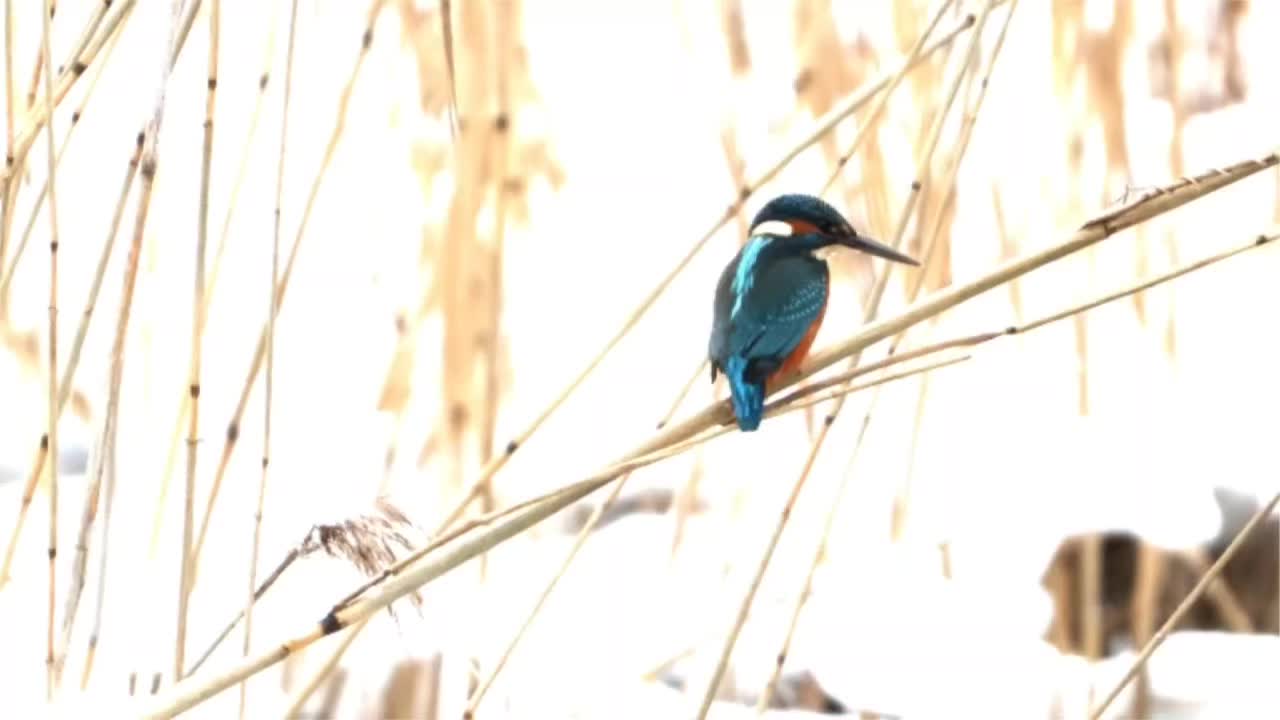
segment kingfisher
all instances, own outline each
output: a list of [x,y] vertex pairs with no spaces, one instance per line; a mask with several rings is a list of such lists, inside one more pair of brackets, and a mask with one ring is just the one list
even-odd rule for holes
[[748,241],[722,271],[715,291],[713,320],[708,349],[713,384],[720,372],[728,379],[737,426],[746,433],[756,430],[761,422],[765,394],[776,380],[798,368],[814,342],[824,318],[829,292],[829,270],[825,256],[833,246],[845,246],[891,261],[918,267],[919,262],[877,241],[859,234],[835,208],[817,197],[801,194],[786,194],[774,198],[759,210],[750,224]]

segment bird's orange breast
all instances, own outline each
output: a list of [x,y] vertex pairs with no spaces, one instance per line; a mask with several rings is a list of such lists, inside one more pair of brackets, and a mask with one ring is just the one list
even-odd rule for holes
[[829,285],[824,288],[824,294],[821,307],[815,319],[796,347],[784,360],[777,370],[766,378],[766,387],[771,388],[780,380],[798,369],[803,362],[812,346],[818,334],[824,318],[829,296]]

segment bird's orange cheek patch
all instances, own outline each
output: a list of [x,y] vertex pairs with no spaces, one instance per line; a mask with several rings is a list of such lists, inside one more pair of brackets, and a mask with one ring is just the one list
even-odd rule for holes
[[818,229],[816,225],[807,221],[799,220],[791,220],[787,222],[791,227],[794,235],[799,235],[817,233]]

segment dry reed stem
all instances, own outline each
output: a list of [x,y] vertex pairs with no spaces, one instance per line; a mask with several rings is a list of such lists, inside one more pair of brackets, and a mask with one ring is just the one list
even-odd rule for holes
[[[511,108],[510,68],[515,49],[510,17],[520,11],[508,0],[499,0],[495,44],[497,73],[496,84],[497,113],[494,125],[497,136],[493,174],[497,180],[495,192],[495,222],[489,276],[491,295],[489,302],[489,317],[485,324],[485,358],[484,403],[480,445],[481,459],[493,458],[500,398],[500,352],[503,293],[504,254],[509,211],[508,170],[516,115]],[[481,489],[481,507],[484,512],[492,511],[495,503],[491,479]],[[484,582],[487,572],[487,557],[480,558],[479,581]],[[450,68],[451,93],[455,76]],[[447,45],[445,50],[451,54],[451,46]],[[456,109],[456,92],[453,98]]]
[[569,568],[604,513],[617,499],[630,476],[626,474],[616,482],[607,498],[595,508],[582,527],[556,573],[547,584],[487,676],[479,684],[470,698],[462,716],[463,720],[473,720],[479,705],[492,685],[513,655],[516,647],[524,637],[559,582],[567,572]]
[[[15,106],[13,76],[14,72],[13,51],[13,0],[5,0],[4,17],[5,71],[6,143],[5,168],[10,174],[15,163],[15,123],[14,112]],[[12,183],[10,175],[0,182],[0,275],[4,272],[5,261],[8,252],[9,236],[14,201],[16,193],[12,192]],[[8,296],[6,283],[0,283],[0,326],[6,325],[8,321],[7,300]],[[0,587],[3,586],[6,574],[0,572]]]
[[52,0],[45,0],[42,13],[42,49],[45,83],[45,110],[50,119],[46,126],[46,140],[48,187],[48,209],[50,228],[50,271],[48,319],[49,336],[48,401],[47,435],[50,455],[56,460],[49,463],[50,517],[48,548],[48,565],[49,573],[47,619],[46,694],[48,700],[52,700],[57,684],[55,668],[56,575],[58,505],[59,494],[58,431],[57,303],[58,287],[58,251],[59,237],[57,217],[56,162],[53,127],[51,36],[50,27],[54,6]]
[[[754,576],[741,601],[733,625],[724,641],[714,669],[705,687],[697,716],[698,720],[706,718],[729,663],[731,656],[777,546],[831,428],[843,407],[847,394],[840,393],[827,413],[810,449],[803,466],[779,515],[768,543],[758,563]],[[901,248],[906,226],[913,211],[915,200],[923,184],[920,178],[927,173],[943,129],[945,120],[956,97],[962,80],[976,57],[985,21],[996,0],[991,0],[984,7],[971,35],[965,61],[957,71],[947,98],[937,116],[927,148],[920,159],[916,175],[910,187],[911,191],[901,212],[896,233],[891,245],[895,248]],[[865,311],[865,322],[871,322],[877,314],[892,267],[888,263],[878,278]],[[942,3],[935,15],[912,49],[910,57],[918,56],[927,38],[935,29],[942,15],[951,3],[947,0]],[[831,187],[847,160],[856,151],[852,149],[838,161],[835,172],[822,190],[823,194]],[[849,357],[850,370],[855,367],[862,354],[858,351]],[[922,278],[932,259],[926,256],[917,275]],[[883,108],[888,96],[888,91],[881,98],[879,109]],[[865,133],[860,132],[854,142],[860,142]],[[874,117],[869,119],[868,127],[875,121]]]
[[[251,648],[253,612],[256,597],[255,590],[260,552],[262,521],[269,473],[272,421],[272,408],[274,381],[275,331],[278,307],[275,289],[279,281],[279,253],[284,179],[296,33],[298,0],[291,0],[280,130],[280,146],[277,161],[270,280],[267,291],[266,371],[264,381],[264,430],[260,480],[253,519],[254,525],[248,584],[248,594],[244,611],[245,627],[241,654],[247,656]],[[239,718],[244,719],[247,701],[247,682],[241,682],[240,687]]]
[[[171,0],[168,22],[168,54],[161,58],[158,87],[142,153],[143,198],[149,202],[159,158],[159,140],[164,117],[165,102],[168,86],[180,45],[179,38],[185,39],[185,35],[180,31],[183,0]],[[177,628],[173,661],[173,678],[181,678],[184,662],[189,588],[187,555],[185,551],[190,542],[190,523],[184,526],[178,588]],[[142,233],[143,225],[140,218],[137,229],[138,233]],[[199,3],[194,3],[192,18]],[[140,236],[136,242],[141,247]]]
[[[26,96],[26,100],[25,104],[28,110],[34,108],[36,104],[37,89],[43,76],[43,64],[42,60],[47,43],[42,38],[37,47],[36,54],[32,68],[32,74],[30,84]],[[48,15],[50,13],[46,7],[44,14]]]
[[[327,143],[301,215],[294,242],[279,282],[275,289],[277,314],[282,306],[296,257],[306,234],[306,229],[322,183],[346,126],[347,113],[354,88],[372,44],[374,24],[386,0],[373,0],[361,38],[361,45],[351,73],[339,99],[336,122]],[[265,322],[232,419],[228,424],[224,446],[214,478],[198,535],[192,552],[193,582],[197,576],[200,554],[206,538],[214,506],[238,439],[241,421],[247,406],[248,397],[264,361],[267,328]]]
[[[1215,606],[1224,624],[1229,631],[1244,634],[1257,632],[1255,626],[1247,611],[1242,605],[1228,582],[1221,578],[1215,578],[1207,587],[1208,598]],[[1211,564],[1208,555],[1202,548],[1196,548],[1180,554],[1196,575],[1206,574]]]
[[[372,594],[329,614],[317,625],[276,645],[268,651],[211,676],[189,678],[161,695],[146,700],[139,708],[143,717],[169,717],[196,705],[224,689],[271,666],[319,638],[355,624],[479,554],[489,550],[610,483],[640,458],[687,440],[719,423],[731,421],[731,411],[726,401],[719,401],[649,437],[614,463],[576,483],[567,486],[489,529],[419,564],[415,564],[373,588]],[[800,372],[782,380],[777,389],[786,388],[879,341],[1017,277],[1097,243],[1121,231],[1279,164],[1280,155],[1273,153],[1159,187],[1125,205],[1091,218],[1064,240],[1032,254],[1007,262],[977,279],[933,293],[893,317],[870,324],[835,346],[811,356]]]
[[448,513],[439,528],[446,529],[458,520],[486,483],[504,467],[511,457],[576,390],[648,311],[666,289],[717,232],[732,220],[754,193],[771,180],[799,154],[872,99],[897,75],[912,69],[973,25],[974,17],[968,14],[965,19],[922,52],[916,59],[884,73],[824,115],[807,135],[760,175],[755,182],[741,188],[721,216],[662,279],[630,314],[615,333],[578,374],[528,426],[509,441],[503,452],[491,459],[481,471],[479,477],[469,485],[458,504]]
[[1216,579],[1249,537],[1273,511],[1280,502],[1280,494],[1275,494],[1268,503],[1257,510],[1220,556],[1201,577],[1193,588],[1146,644],[1129,669],[1090,716],[1091,720],[1100,720],[1109,706],[1140,671],[1144,669],[1149,658]]
[[[858,377],[921,357],[953,348],[976,345],[1006,334],[1009,329],[950,340],[852,369],[830,379],[809,384],[764,406],[763,417],[769,418],[807,407],[840,396],[913,375],[925,369],[935,369],[956,362],[951,361],[896,375],[886,375],[871,383],[849,386],[839,392],[826,395],[813,402],[809,398],[827,387],[848,382]],[[437,536],[426,545],[403,558],[349,594],[334,606],[335,612],[349,605],[370,589],[405,569],[431,552],[473,530],[537,503],[546,501],[558,494],[574,488],[570,486],[514,504],[506,508],[469,519],[462,524]],[[620,464],[631,469],[667,458],[734,430],[730,416],[726,415],[714,422],[715,430],[685,441],[666,446],[654,452]]]
[[[522,623],[485,679],[479,684],[469,700],[463,714],[463,720],[472,720],[481,701],[505,666],[555,588],[563,577],[606,511],[616,500],[630,477],[630,472],[616,482],[608,497],[595,508],[584,524],[558,570],[547,584]],[[670,408],[657,425],[660,429],[674,416],[693,382],[701,373],[704,360],[694,373],[693,378],[682,387]],[[706,436],[699,441],[709,440],[711,436]]]
[[449,112],[451,137],[456,140],[458,107],[456,87],[456,70],[454,54],[451,11],[452,13],[452,4],[450,0],[441,0],[440,5],[441,25],[444,55],[447,69],[450,98]]
[[[264,69],[258,80],[258,90],[241,154],[237,173],[223,218],[218,243],[203,300],[201,311],[201,324],[205,323],[217,288],[232,219],[237,208],[240,191],[246,176],[257,133],[261,111],[269,81],[271,64],[273,56],[278,5],[273,5],[272,19],[265,50]],[[149,552],[152,557],[157,550],[164,509],[176,460],[178,447],[183,437],[183,425],[187,422],[191,398],[189,393],[182,393],[178,413],[170,439],[152,524]]]
[[[100,0],[99,5],[82,30],[69,56],[73,60],[82,54],[97,31],[110,8],[111,0]],[[60,77],[72,71],[72,67],[65,65],[58,68],[58,73]]]
[[[206,289],[206,263],[208,239],[209,190],[210,186],[218,72],[220,21],[220,1],[212,0],[209,21],[209,51],[207,57],[206,84],[206,103],[203,133],[192,308],[192,319],[187,390],[190,403],[188,420],[186,477],[183,509],[182,588],[180,592],[189,597],[190,591],[190,568],[187,554],[190,550],[193,509],[198,461],[199,427],[199,403],[202,373],[205,293]],[[195,2],[188,16],[193,21],[199,2]]]
[[74,84],[93,63],[107,38],[115,32],[123,18],[131,12],[137,0],[124,0],[121,4],[121,9],[115,13],[81,55],[72,59],[68,72],[58,79],[58,84],[52,95],[53,101],[35,109],[22,129],[17,135],[13,152],[13,162],[9,163],[0,179],[0,183],[10,195],[14,192],[12,180],[21,173],[27,154],[35,140],[36,136],[50,117],[50,108],[56,108],[66,96]]
[[[371,615],[416,590],[400,590],[404,577],[381,585],[382,591],[393,594],[343,609],[340,602],[313,630],[274,648],[262,656],[246,660],[231,670],[210,678],[188,678],[170,692],[175,698],[153,700],[153,705],[143,709],[144,717],[169,717],[194,705],[311,645],[314,641],[368,619]],[[437,575],[479,555],[611,482],[637,469],[680,454],[708,440],[734,431],[726,419],[726,425],[715,431],[661,448],[650,453],[614,464],[586,479],[492,514],[495,518],[520,514],[493,532],[464,543],[459,550],[451,552],[440,566],[445,567]],[[898,376],[888,376],[862,386],[853,386],[850,391],[863,389],[942,366],[938,364]],[[769,417],[805,407],[802,402],[788,407],[766,409],[765,416]],[[454,530],[449,537],[433,541],[430,546],[433,550],[465,533]]]
[[[380,499],[376,507],[385,517],[368,516],[358,517],[335,526],[314,526],[292,557],[300,557],[321,550],[332,556],[343,556],[361,572],[372,575],[394,560],[393,544],[406,548],[411,547],[411,542],[396,527],[412,525],[400,510]],[[309,678],[292,700],[286,717],[293,717],[334,668],[359,633],[353,630]],[[415,604],[420,604],[420,597],[414,595]],[[369,623],[367,617],[358,627]]]
[[[978,94],[970,111],[964,114],[952,160],[942,186],[945,190],[943,200],[938,206],[925,238],[925,249],[921,260],[923,267],[930,267],[932,258],[937,249],[937,243],[948,208],[955,201],[956,183],[961,162],[967,151],[978,116],[985,98],[991,76],[1005,42],[1010,24],[1017,7],[1017,0],[1013,0],[999,32],[980,80]],[[913,274],[909,282],[908,302],[914,302],[925,284],[926,270]],[[923,413],[926,375],[922,382],[916,415],[917,432]],[[895,335],[890,344],[887,354],[894,355],[906,334],[905,330]],[[878,393],[870,402],[864,416],[864,428],[869,422],[879,397]],[[971,65],[976,62],[977,48],[976,42],[971,48],[967,62]],[[945,107],[934,131],[940,131],[947,112]],[[991,4],[984,12],[980,27],[985,24],[986,13],[995,6]],[[920,166],[922,171],[929,166],[927,160]],[[932,142],[935,147],[939,134],[935,134]],[[958,82],[951,90],[958,89]],[[919,185],[912,185],[914,192]],[[876,291],[883,290],[878,284]]]
[[303,717],[301,712],[307,701],[336,667],[339,661],[371,618],[367,618],[350,628],[331,654],[307,679],[290,700],[288,708],[282,716],[290,720],[294,720]]
[[[7,243],[11,217],[6,215],[0,241],[0,299],[7,298],[9,286],[27,246],[28,241],[47,194],[48,186],[48,177],[38,193],[22,236],[15,247],[14,253],[7,272],[3,269],[4,247]],[[134,6],[134,2],[128,2],[116,17],[117,22],[112,23],[101,37],[111,44],[104,54],[103,61],[94,65],[94,77],[79,107],[72,115],[70,124],[62,142],[62,149],[58,151],[57,164],[61,164],[61,158],[80,119],[80,114],[92,95],[98,79],[119,37],[124,20],[129,17]],[[85,30],[85,37],[91,29],[96,29],[98,24],[91,21]],[[70,56],[74,59],[85,50],[78,44],[77,51]],[[16,200],[16,193],[8,198],[11,202]],[[11,214],[14,208],[9,205],[8,210]],[[25,151],[20,159],[25,161]],[[83,73],[82,67],[76,72]]]
[[668,411],[656,426],[656,430],[661,430],[670,420],[676,413],[692,389],[695,383],[702,375],[708,361],[703,358],[685,383],[682,388],[673,401]]
[[792,488],[775,524],[772,534],[746,592],[738,608],[737,614],[727,636],[723,642],[716,664],[703,692],[700,706],[696,717],[700,720],[706,718],[728,666],[730,656],[746,620],[778,542],[807,479],[834,419],[834,414],[828,414],[811,446],[804,465]]
[[[272,571],[253,592],[254,601],[259,601],[293,563],[318,552],[324,552],[332,557],[346,559],[365,575],[375,575],[396,559],[390,548],[394,544],[410,549],[413,543],[395,528],[399,525],[409,525],[407,518],[401,512],[384,502],[378,502],[377,508],[383,516],[363,515],[335,524],[313,526],[298,545],[291,549]],[[221,632],[188,671],[188,675],[194,675],[247,615],[243,607],[236,616]]]
[[[834,495],[830,501],[822,532],[799,595],[780,650],[777,654],[770,677],[760,695],[755,708],[757,717],[762,716],[775,692],[804,606],[811,594],[816,572],[826,553],[832,528],[853,471],[869,423],[870,415],[865,415],[851,456]],[[879,390],[873,395],[872,404],[879,396]]]
[[92,670],[101,633],[107,574],[107,560],[109,556],[109,546],[110,530],[114,498],[116,471],[114,452],[115,442],[114,423],[104,428],[103,439],[99,448],[99,464],[96,475],[100,478],[104,473],[105,464],[106,485],[101,542],[102,548],[99,558],[98,586],[96,596],[94,622],[87,645],[86,654],[82,671],[80,686],[82,692],[87,686]]
[[[206,81],[206,103],[203,135],[193,290],[191,338],[187,388],[191,404],[188,423],[186,475],[183,509],[183,536],[181,554],[178,655],[175,665],[175,679],[182,677],[185,652],[185,617],[191,589],[189,553],[192,537],[193,509],[198,458],[199,428],[199,405],[203,352],[205,274],[208,236],[208,217],[214,128],[220,23],[220,0],[213,0],[209,20],[210,34]],[[200,3],[196,0],[186,17],[193,22]]]
[[[12,165],[14,159],[15,126],[14,111],[15,106],[13,88],[13,0],[5,0],[4,19],[5,73],[6,125],[6,166]],[[0,262],[3,262],[7,248],[0,237]]]
[[[1013,279],[1095,244],[1117,233],[1188,203],[1280,163],[1280,154],[1274,151],[1260,157],[1217,168],[1158,187],[1126,204],[1103,212],[1084,223],[1065,240],[1044,249],[1004,263],[982,277],[932,293],[920,302],[914,303],[897,316],[873,323],[839,344],[814,354],[802,368],[786,384],[793,384],[822,370],[853,353]],[[717,408],[707,408],[703,413],[664,434],[678,437],[688,425],[694,425],[704,415],[711,415]]]
[[110,509],[114,495],[116,442],[119,418],[118,414],[123,372],[124,354],[145,226],[154,182],[155,168],[154,155],[149,161],[146,152],[148,134],[156,129],[154,122],[137,135],[135,156],[131,162],[131,171],[140,170],[142,179],[134,230],[127,258],[120,303],[111,353],[110,380],[107,405],[104,416],[103,446],[100,450],[100,463],[105,462],[107,466],[107,516],[104,520],[104,544],[100,565],[98,604],[82,684],[87,682],[100,634],[103,602],[105,592],[107,551],[106,540],[109,535]]
[[[859,125],[857,132],[847,151],[838,157],[829,179],[824,183],[820,194],[825,195],[840,176],[847,163],[855,156],[863,141],[873,128],[876,128],[892,94],[907,75],[905,71],[895,75],[884,92],[879,95],[877,102]],[[951,5],[954,0],[943,0],[927,27],[920,35],[908,55],[908,63],[919,57],[927,40],[933,33],[945,12]],[[980,25],[972,37],[980,37]]]
[[[72,384],[89,327],[118,233],[126,199],[135,177],[138,164],[138,150],[128,164],[119,200],[114,210],[107,237],[99,257],[90,289],[77,331],[63,371],[58,399],[57,411],[60,418],[71,395]],[[85,584],[90,535],[97,513],[102,476],[100,472],[95,474],[86,493],[72,570],[72,579],[64,615],[61,645],[55,661],[56,672],[60,678],[69,647],[71,636]],[[118,32],[111,40],[111,44],[88,89],[90,95],[120,36]],[[45,455],[41,452],[37,459],[37,468],[43,463]],[[78,109],[72,118],[74,129],[77,119]],[[68,137],[64,139],[64,144],[61,152],[65,152]]]

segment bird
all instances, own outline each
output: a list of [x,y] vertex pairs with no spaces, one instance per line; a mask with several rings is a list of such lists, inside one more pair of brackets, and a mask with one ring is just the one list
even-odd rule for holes
[[736,424],[742,432],[756,431],[762,419],[764,398],[774,381],[798,368],[814,342],[823,321],[829,294],[829,269],[825,257],[830,248],[842,246],[901,264],[919,266],[916,260],[858,232],[834,207],[817,197],[804,194],[782,194],[770,200],[755,215],[749,227],[748,240],[722,270],[715,291],[708,355],[713,385],[719,372],[727,377]]

